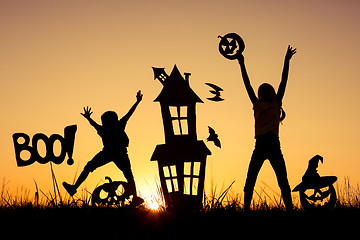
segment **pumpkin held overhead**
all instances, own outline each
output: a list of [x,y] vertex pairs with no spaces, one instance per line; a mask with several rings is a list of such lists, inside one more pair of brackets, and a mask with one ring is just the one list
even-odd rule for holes
[[237,57],[243,52],[245,48],[245,44],[243,40],[238,34],[234,33],[229,33],[224,36],[225,37],[218,36],[218,38],[221,38],[218,49],[221,54],[222,55],[226,58],[230,60],[234,60],[239,58]]

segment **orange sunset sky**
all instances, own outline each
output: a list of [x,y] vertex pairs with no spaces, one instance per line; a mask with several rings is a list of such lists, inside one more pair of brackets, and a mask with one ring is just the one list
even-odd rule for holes
[[[181,73],[190,72],[190,86],[205,103],[197,104],[197,136],[204,141],[208,135],[208,125],[215,129],[222,143],[221,150],[210,143],[206,143],[212,154],[208,159],[206,173],[206,191],[210,191],[211,182],[219,187],[226,186],[235,180],[232,190],[236,193],[242,193],[248,166],[254,146],[254,123],[252,106],[244,88],[237,61],[229,61],[218,53],[218,36],[231,32],[237,32],[245,41],[245,61],[252,85],[256,90],[262,82],[268,82],[278,88],[286,49],[289,43],[299,50],[290,63],[289,79],[283,103],[287,116],[280,128],[280,139],[287,167],[289,181],[292,188],[300,183],[310,158],[317,154],[324,156],[324,164],[319,164],[319,175],[335,175],[339,177],[339,184],[343,184],[345,177],[349,177],[353,185],[359,182],[360,158],[360,112],[359,103],[360,0],[322,1],[313,0],[297,1],[238,1],[198,1],[194,0],[168,1],[108,1],[34,1],[0,0],[0,97],[1,107],[0,130],[0,177],[9,182],[7,186],[13,192],[22,186],[34,193],[35,187],[33,178],[45,193],[52,189],[51,176],[49,164],[42,165],[38,163],[24,167],[17,167],[12,139],[12,133],[23,132],[32,137],[36,133],[41,132],[49,136],[54,133],[63,134],[63,128],[68,125],[78,124],[74,150],[74,165],[53,165],[58,182],[70,181],[102,147],[102,142],[96,132],[80,114],[84,106],[91,106],[93,110],[93,119],[99,123],[101,114],[108,110],[114,110],[122,117],[135,101],[136,92],[141,89],[145,97],[128,123],[126,130],[130,139],[129,154],[135,178],[140,194],[145,197],[154,192],[156,179],[158,175],[156,162],[149,162],[156,144],[164,143],[163,129],[159,103],[153,101],[162,89],[162,85],[153,78],[152,66],[165,68],[168,74],[176,63]],[[114,180],[124,180],[123,174],[112,163],[95,171],[80,188],[86,187],[90,191],[108,175]],[[258,175],[257,188],[264,187],[264,182],[275,191],[267,190],[270,195],[280,193],[271,165],[267,161]],[[223,88],[223,102],[211,102],[205,98],[213,96],[205,82],[211,82]]]

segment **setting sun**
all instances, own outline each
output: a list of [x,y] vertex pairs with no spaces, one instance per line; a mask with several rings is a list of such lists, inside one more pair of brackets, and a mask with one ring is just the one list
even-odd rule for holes
[[153,211],[161,211],[159,210],[163,209],[164,205],[163,201],[161,200],[162,198],[158,195],[155,196],[154,193],[150,193],[145,197],[145,201],[144,203],[145,207]]
[[160,205],[155,201],[151,201],[149,202],[145,202],[145,205],[150,209],[153,211],[158,211],[160,209]]

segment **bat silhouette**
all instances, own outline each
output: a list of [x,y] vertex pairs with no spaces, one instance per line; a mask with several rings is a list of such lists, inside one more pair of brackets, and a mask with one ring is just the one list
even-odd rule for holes
[[220,97],[221,93],[219,92],[224,90],[218,86],[211,83],[204,83],[214,89],[209,92],[215,94],[215,96],[211,98],[207,98],[208,100],[215,101],[223,101],[224,99]]
[[208,136],[207,141],[213,141],[215,145],[216,146],[220,148],[221,148],[221,144],[217,134],[216,134],[214,129],[209,126],[208,125],[209,131],[209,138]]

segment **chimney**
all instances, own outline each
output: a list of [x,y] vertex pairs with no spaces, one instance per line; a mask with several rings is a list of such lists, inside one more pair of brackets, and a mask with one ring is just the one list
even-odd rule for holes
[[188,86],[189,86],[189,75],[190,77],[191,73],[186,73],[185,71],[184,76],[185,74],[185,80]]

